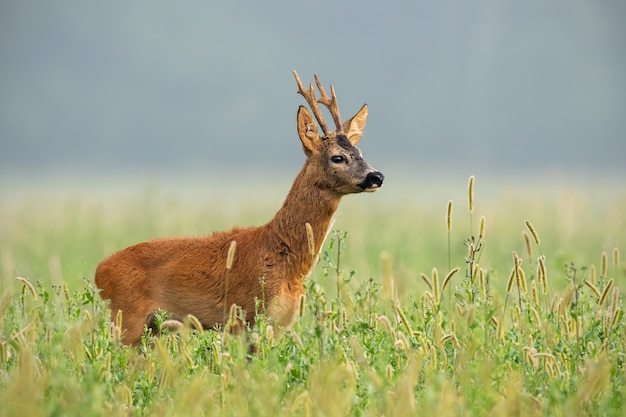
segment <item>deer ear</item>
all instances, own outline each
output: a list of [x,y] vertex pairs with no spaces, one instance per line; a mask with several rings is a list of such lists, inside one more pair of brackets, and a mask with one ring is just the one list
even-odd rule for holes
[[347,137],[351,144],[355,146],[361,138],[363,130],[365,126],[368,113],[368,107],[365,103],[362,108],[349,120],[343,124],[343,129]]
[[300,106],[297,115],[297,123],[298,133],[305,152],[308,156],[311,154],[316,153],[321,140],[318,134],[318,128],[316,123],[308,111],[304,106]]

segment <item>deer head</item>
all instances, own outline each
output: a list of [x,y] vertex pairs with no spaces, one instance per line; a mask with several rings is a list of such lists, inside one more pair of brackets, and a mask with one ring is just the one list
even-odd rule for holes
[[[312,84],[306,90],[295,70],[293,72],[298,85],[298,93],[304,97],[324,133],[321,137],[318,131],[318,126],[306,107],[300,106],[297,117],[298,132],[307,160],[310,169],[317,173],[316,184],[321,189],[341,195],[366,191],[371,192],[378,190],[383,185],[384,175],[370,166],[363,158],[362,153],[356,146],[361,138],[368,114],[368,108],[366,104],[351,118],[342,124],[338,106],[335,91],[331,84],[331,98],[327,95],[317,75],[314,76],[320,95],[318,100],[315,96],[315,91]],[[331,114],[336,127],[336,131],[331,131],[324,120],[318,104],[323,104]]]

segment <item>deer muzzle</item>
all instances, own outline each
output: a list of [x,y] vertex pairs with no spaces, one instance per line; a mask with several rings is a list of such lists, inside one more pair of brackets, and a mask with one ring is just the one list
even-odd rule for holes
[[368,173],[365,179],[359,186],[365,191],[375,191],[380,188],[381,188],[383,184],[384,176],[381,172],[377,171],[372,172]]

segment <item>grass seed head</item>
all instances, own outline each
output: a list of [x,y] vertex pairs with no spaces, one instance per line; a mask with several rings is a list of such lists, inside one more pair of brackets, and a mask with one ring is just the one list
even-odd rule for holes
[[479,229],[479,240],[480,240],[485,236],[486,220],[484,216],[481,216],[480,224]]
[[514,312],[513,319],[514,323],[518,325],[521,323],[521,319],[522,313],[519,305],[517,304],[515,304],[514,308]]
[[517,271],[517,275],[519,282],[518,284],[523,294],[527,294],[528,291],[527,286],[527,282],[524,270],[518,266]]
[[298,309],[299,317],[301,318],[303,317],[305,308],[305,294],[302,294],[299,299],[299,311]]
[[312,257],[315,257],[315,245],[314,236],[312,228],[312,227],[309,222],[305,223],[307,238],[309,252]]
[[607,271],[608,257],[607,253],[603,251],[601,255],[601,262],[600,277],[602,278],[606,277]]
[[613,289],[612,294],[611,308],[614,312],[617,308],[618,310],[619,293],[619,289],[616,285]]
[[541,322],[541,318],[538,312],[534,307],[535,306],[530,306],[530,309],[533,317],[535,321],[537,326],[541,326],[542,320]]
[[517,276],[516,272],[517,268],[513,267],[510,274],[508,281],[507,280],[506,292],[509,293],[512,291],[514,281],[516,281],[516,276]]
[[532,300],[535,305],[539,305],[539,301],[537,289],[537,280],[533,280],[532,282],[531,280],[531,292]]
[[447,204],[447,210],[446,219],[447,231],[450,232],[451,230],[452,223],[451,217],[452,219],[452,204],[453,204],[452,200],[449,200]]
[[611,323],[611,327],[615,327],[620,314],[621,310],[618,306],[613,312]]
[[397,333],[397,338],[395,344],[394,344],[397,349],[400,349],[406,352],[411,352],[411,346],[407,338],[403,332],[399,331]]
[[504,320],[497,320],[497,331],[498,339],[503,342],[505,338],[505,331],[504,324]]
[[615,247],[613,250],[613,264],[615,268],[618,268],[620,264],[620,257],[619,248]]
[[474,176],[470,176],[469,180],[468,189],[468,208],[470,213],[474,212],[473,211],[474,205]]
[[[467,323],[470,327],[473,324],[475,316],[476,308],[476,304],[471,304],[468,308],[466,314],[467,312],[466,320],[467,318]],[[455,305],[457,306],[460,304],[456,303]]]
[[430,362],[431,368],[433,370],[437,369],[438,365],[437,357],[437,353],[435,345],[431,345],[430,348],[430,358],[431,364]]
[[29,292],[30,293],[33,300],[37,300],[37,295],[36,291],[34,287],[28,279],[21,277],[16,277],[16,280],[22,283],[23,287],[22,288],[22,295],[27,288]]
[[595,285],[596,285],[597,281],[596,274],[596,267],[593,263],[590,268],[590,282]]
[[601,298],[601,294],[597,287],[594,284],[594,283],[589,280],[585,280],[583,281],[586,286],[589,287],[599,300]]
[[481,292],[483,300],[487,300],[487,295],[488,297],[487,291],[487,287],[486,282],[484,269],[480,267],[479,272],[479,280],[481,288]]
[[204,333],[203,332],[203,327],[198,318],[192,314],[188,314],[185,319],[185,325],[190,328],[194,328],[200,334]]
[[422,273],[421,272],[420,276],[422,279],[427,285],[432,292],[433,289],[433,285],[431,280],[426,274]]
[[523,231],[523,235],[525,243],[526,251],[527,251],[527,255],[529,258],[532,257],[532,248],[530,239],[530,235],[525,231]]
[[402,309],[398,303],[394,304],[394,308],[406,330],[409,335],[413,334],[413,331],[407,318]]
[[538,258],[538,265],[541,270],[542,283],[542,291],[544,295],[548,295],[547,279],[548,279],[546,266],[545,263],[545,258],[543,255]]
[[434,296],[435,302],[437,305],[439,304],[441,299],[440,296],[440,290],[439,283],[438,272],[437,268],[433,268],[432,271],[432,277]]
[[535,229],[529,220],[526,220],[525,223],[533,238],[535,242],[535,244],[539,246],[540,244],[540,240],[538,235]]
[[391,324],[391,323],[387,317],[383,315],[376,317],[376,321],[382,325],[383,327],[394,340],[395,338],[395,333]]
[[447,334],[446,334],[440,339],[439,344],[442,345],[449,340],[451,340],[453,338],[453,334],[451,333]]
[[612,278],[607,281],[607,282],[599,300],[598,304],[601,306],[603,305],[614,282],[613,278]]
[[232,268],[233,263],[235,255],[237,243],[233,240],[230,244],[227,254],[226,265],[226,269],[229,270]]
[[462,316],[466,313],[466,309],[460,303],[456,302],[455,305],[455,309],[458,315]]
[[446,287],[451,279],[460,269],[460,267],[456,267],[449,272],[444,279],[442,285],[442,291],[445,290]]

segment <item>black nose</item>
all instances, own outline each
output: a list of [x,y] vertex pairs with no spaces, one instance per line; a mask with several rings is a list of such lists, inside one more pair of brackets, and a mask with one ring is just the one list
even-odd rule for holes
[[382,186],[384,178],[384,176],[381,172],[377,171],[368,174],[365,181],[366,187],[367,188],[377,188]]

